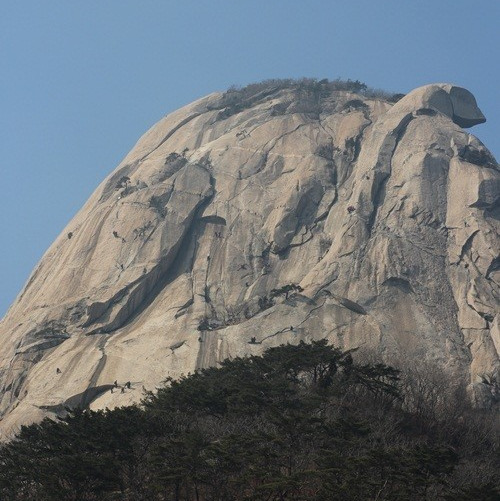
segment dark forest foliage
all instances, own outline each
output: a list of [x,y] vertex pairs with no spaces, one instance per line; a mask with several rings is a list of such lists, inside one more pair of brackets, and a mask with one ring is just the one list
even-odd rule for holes
[[488,415],[458,405],[459,412],[446,411],[434,400],[426,402],[429,384],[417,396],[409,381],[402,383],[399,371],[382,364],[362,364],[355,362],[351,352],[344,352],[323,341],[269,348],[262,357],[237,358],[177,380],[168,380],[163,388],[146,396],[143,405],[96,412],[77,410],[61,421],[44,420],[41,424],[23,427],[17,438],[0,449],[0,498],[7,500],[214,500],[497,500],[500,492],[495,484],[499,458],[494,427],[488,425]]

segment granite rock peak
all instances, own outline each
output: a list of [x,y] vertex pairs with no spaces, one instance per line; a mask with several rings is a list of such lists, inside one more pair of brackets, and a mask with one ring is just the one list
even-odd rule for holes
[[[494,157],[477,138],[463,129],[486,121],[470,91],[450,84],[434,84],[418,88],[397,101],[358,90],[334,88],[324,81],[287,85],[272,82],[210,95],[169,114],[152,127],[99,187],[48,250],[0,324],[0,425],[5,437],[22,424],[64,411],[65,406],[111,407],[139,401],[144,388],[151,390],[168,376],[175,377],[220,362],[223,358],[259,353],[272,345],[327,337],[340,347],[372,351],[394,365],[426,362],[448,372],[481,405],[493,405],[499,368],[500,329],[498,304],[500,273],[500,169]],[[125,391],[114,391],[116,381]]]

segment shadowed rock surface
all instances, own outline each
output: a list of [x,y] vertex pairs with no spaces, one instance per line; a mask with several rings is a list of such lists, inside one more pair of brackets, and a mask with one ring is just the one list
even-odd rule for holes
[[[167,377],[177,377],[229,357],[260,353],[272,345],[327,337],[343,350],[356,347],[376,353],[396,367],[426,361],[450,372],[479,405],[493,405],[498,378],[500,335],[498,308],[500,269],[499,256],[500,174],[497,162],[480,141],[462,129],[486,121],[469,91],[445,83],[417,88],[395,104],[365,95],[322,89],[321,82],[312,88],[270,86],[249,96],[237,91],[211,95],[166,116],[146,133],[110,176],[103,182],[46,253],[0,325],[1,428],[6,437],[20,426],[61,410],[74,397],[95,409],[138,402],[142,388],[152,389]],[[269,301],[270,291],[288,284],[299,284],[303,290]],[[135,381],[132,390],[110,392],[114,382]]]

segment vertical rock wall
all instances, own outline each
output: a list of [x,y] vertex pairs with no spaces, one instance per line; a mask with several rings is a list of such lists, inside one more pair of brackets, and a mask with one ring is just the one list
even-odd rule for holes
[[[476,138],[462,129],[485,121],[470,92],[444,83],[418,88],[395,104],[344,91],[306,95],[295,88],[271,88],[228,106],[227,95],[213,94],[167,116],[146,133],[113,173],[101,185],[49,249],[0,325],[1,428],[7,435],[23,423],[61,412],[65,405],[87,405],[99,409],[134,402],[168,376],[175,377],[233,356],[259,353],[271,345],[327,337],[341,347],[373,351],[397,366],[424,361],[450,373],[482,406],[494,403],[499,362],[499,168],[494,158]],[[301,284],[302,292],[271,299],[271,291],[287,284]],[[123,391],[111,391],[115,383],[131,385]]]

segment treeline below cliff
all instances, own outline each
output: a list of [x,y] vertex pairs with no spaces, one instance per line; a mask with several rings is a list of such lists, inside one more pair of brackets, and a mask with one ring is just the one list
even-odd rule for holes
[[192,501],[261,500],[498,500],[500,495],[497,476],[499,469],[498,429],[493,412],[469,409],[465,398],[447,388],[447,382],[428,373],[406,375],[386,365],[357,363],[350,352],[343,352],[323,341],[270,348],[262,356],[224,361],[219,368],[207,369],[176,381],[170,380],[157,392],[146,395],[142,405],[97,412],[75,410],[61,420],[23,427],[18,436],[0,449],[0,500],[187,500]]

